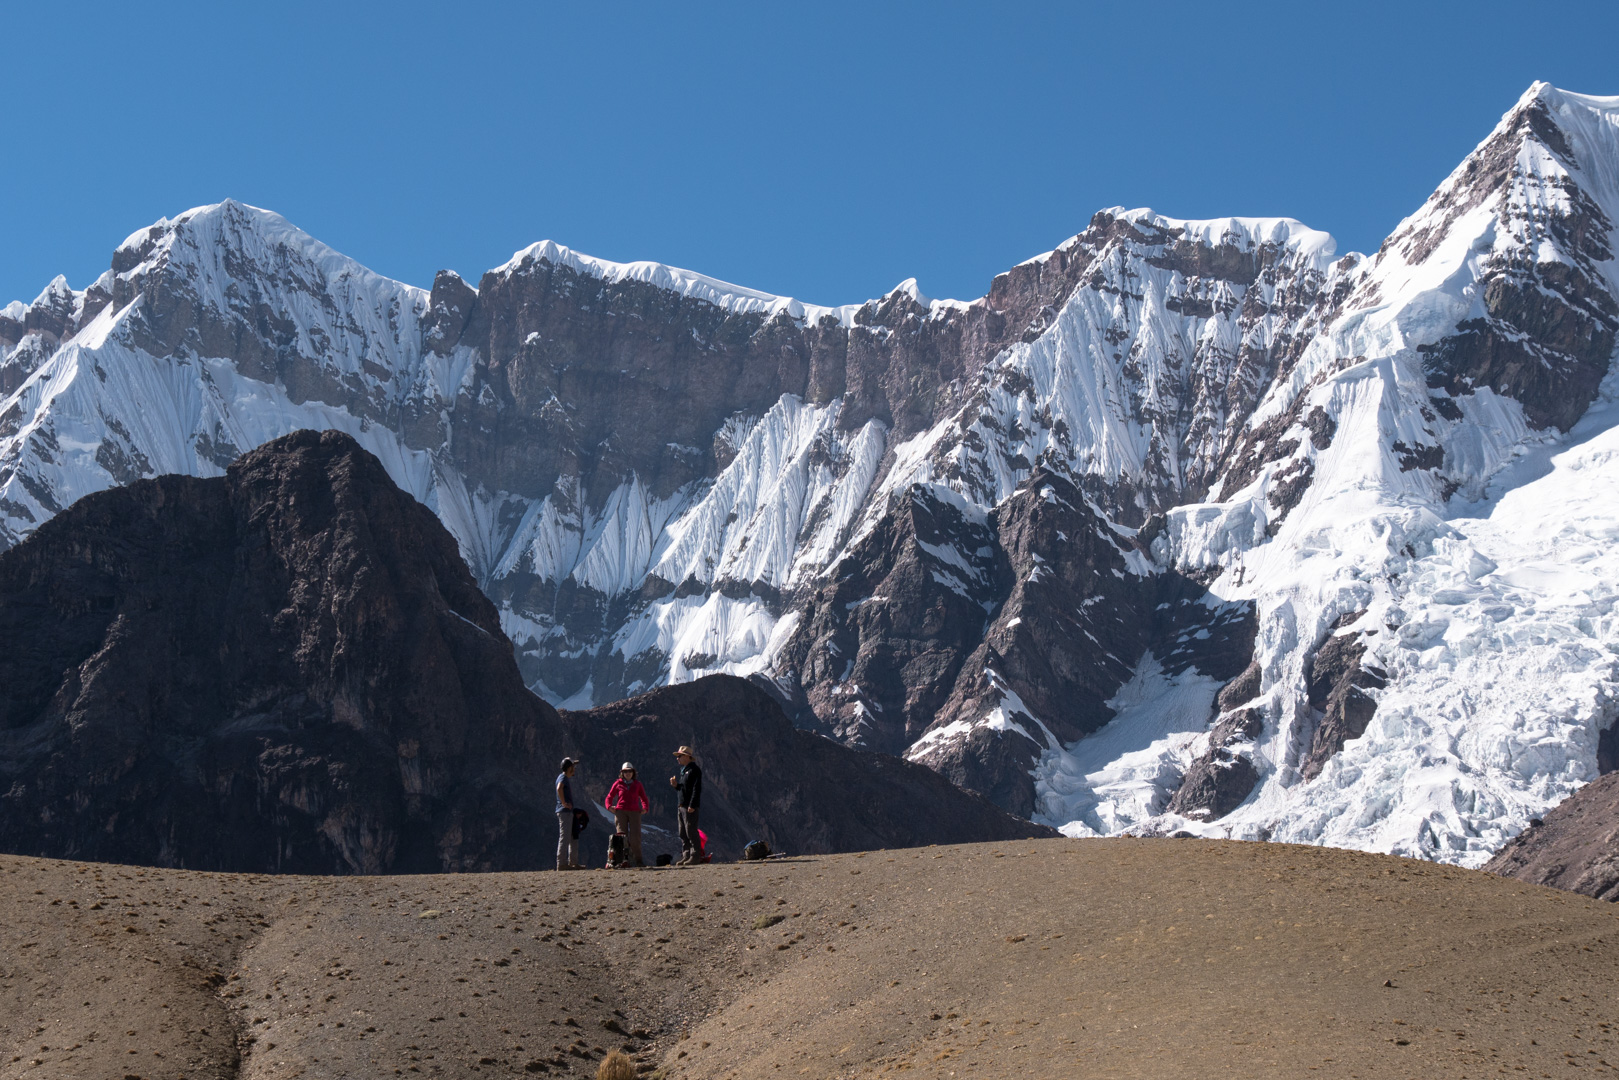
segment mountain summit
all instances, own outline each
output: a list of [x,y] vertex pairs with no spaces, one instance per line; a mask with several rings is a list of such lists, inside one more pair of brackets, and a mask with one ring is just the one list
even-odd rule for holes
[[1607,503],[1619,416],[1610,371],[1619,319],[1613,224],[1619,214],[1619,102],[1536,85],[1374,255],[1338,254],[1330,237],[1286,218],[1180,221],[1145,210],[1106,209],[1056,249],[1007,270],[974,302],[929,301],[910,282],[864,304],[820,308],[652,263],[608,264],[547,241],[470,283],[442,271],[427,292],[378,277],[266,212],[229,201],[154,224],[117,248],[110,270],[83,292],[58,281],[0,317],[0,543],[15,543],[83,494],[162,472],[216,475],[239,453],[299,427],[346,430],[441,518],[496,607],[530,686],[559,705],[581,709],[717,671],[755,677],[804,725],[848,744],[907,755],[1014,810],[1077,835],[1156,830],[1348,845],[1479,865],[1532,818],[1598,774],[1597,738],[1614,724],[1618,507]]
[[551,844],[552,769],[569,742],[555,710],[523,689],[492,604],[478,591],[451,538],[432,514],[392,485],[378,461],[340,433],[303,431],[250,451],[217,479],[167,475],[86,497],[0,557],[0,676],[7,688],[0,711],[0,844],[8,852],[208,869],[310,873],[523,869],[544,866]]

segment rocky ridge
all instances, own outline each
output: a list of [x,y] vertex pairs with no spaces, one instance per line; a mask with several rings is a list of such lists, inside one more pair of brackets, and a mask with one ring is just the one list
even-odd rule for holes
[[[562,718],[584,755],[582,788],[598,799],[624,759],[635,763],[653,804],[646,820],[654,851],[661,844],[674,855],[675,799],[666,779],[675,772],[673,749],[688,744],[697,754],[705,776],[700,820],[716,859],[737,860],[748,842],[763,839],[773,851],[797,855],[1056,837],[1055,831],[1008,813],[980,797],[961,790],[934,771],[899,757],[852,750],[836,742],[794,727],[774,698],[749,681],[725,675],[712,675],[581,712],[563,712]],[[591,840],[606,845],[605,834]]]
[[1610,772],[1584,787],[1511,840],[1482,869],[1535,884],[1570,890],[1601,900],[1619,901],[1619,775]]

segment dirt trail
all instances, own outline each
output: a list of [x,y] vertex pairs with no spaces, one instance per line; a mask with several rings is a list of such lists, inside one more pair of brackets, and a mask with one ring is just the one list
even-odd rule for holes
[[1566,1075],[1569,1068],[1609,1071],[1619,1013],[1619,909],[1595,900],[1452,868],[1325,849],[1180,840],[1059,840],[883,852],[675,870],[329,879],[222,875],[0,857],[0,1078],[496,1076],[591,1076],[607,1049],[630,1048],[644,1073],[686,1078],[855,1076],[899,1071],[925,1077],[1409,1076]]

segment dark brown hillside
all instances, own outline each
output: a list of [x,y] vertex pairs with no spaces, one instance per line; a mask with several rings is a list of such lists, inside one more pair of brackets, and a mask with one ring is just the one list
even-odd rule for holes
[[449,534],[431,512],[393,485],[378,461],[345,434],[297,432],[239,458],[222,478],[159,477],[86,497],[0,557],[0,846],[13,852],[200,868],[324,873],[536,867],[554,843],[550,832],[550,775],[566,743],[554,710],[523,687],[493,607],[477,589]]
[[1619,773],[1610,772],[1570,796],[1500,850],[1484,868],[1491,872],[1533,883],[1566,889],[1604,900],[1619,901]]
[[962,790],[933,770],[897,757],[851,749],[818,734],[795,729],[773,697],[747,680],[718,674],[586,711],[561,713],[564,723],[587,757],[583,771],[591,795],[599,800],[623,759],[634,763],[654,805],[647,822],[674,831],[674,793],[667,780],[675,771],[673,749],[691,744],[704,770],[705,784],[700,821],[716,857],[733,860],[752,839],[764,839],[774,850],[802,854],[1057,836],[1055,831],[1011,815],[982,798]]

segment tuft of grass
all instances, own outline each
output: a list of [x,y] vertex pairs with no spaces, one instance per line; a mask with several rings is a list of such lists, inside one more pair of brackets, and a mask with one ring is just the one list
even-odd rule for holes
[[618,1050],[613,1050],[601,1062],[597,1072],[597,1080],[636,1080],[637,1075],[634,1062],[629,1056]]
[[786,916],[779,914],[774,914],[770,915],[762,915],[757,918],[752,925],[753,930],[759,930],[766,929],[785,921]]

